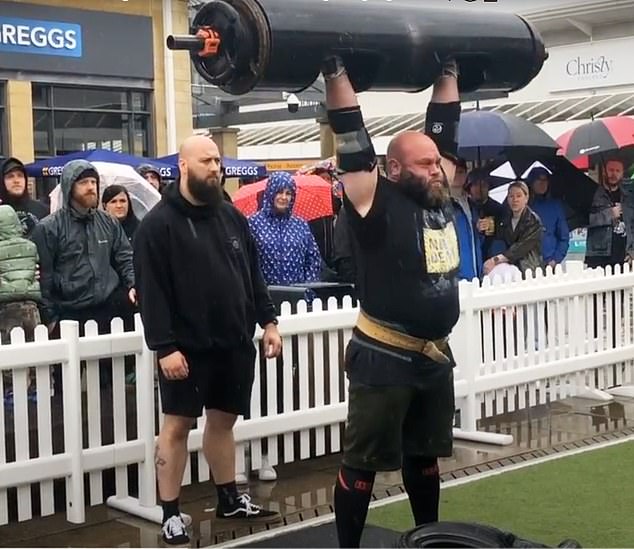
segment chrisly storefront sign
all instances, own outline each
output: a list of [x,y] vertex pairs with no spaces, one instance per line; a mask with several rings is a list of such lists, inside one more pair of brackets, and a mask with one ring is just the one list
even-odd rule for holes
[[72,9],[18,2],[8,2],[0,0],[0,71],[19,71],[23,73],[56,73],[60,74],[120,77],[131,77],[137,79],[153,79],[153,38],[151,18],[88,10]]
[[553,48],[548,51],[550,55],[545,66],[548,72],[551,91],[557,91],[600,88],[613,86],[634,85],[634,72],[632,72],[631,52],[634,45],[634,38],[623,39],[599,41],[585,44]]

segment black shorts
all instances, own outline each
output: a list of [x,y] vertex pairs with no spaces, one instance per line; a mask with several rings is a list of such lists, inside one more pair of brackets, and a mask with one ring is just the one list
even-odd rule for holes
[[184,353],[189,366],[189,378],[182,380],[167,380],[159,365],[159,384],[163,414],[196,418],[201,416],[204,408],[208,410],[214,409],[237,415],[244,415],[249,412],[254,373],[256,350],[252,344],[245,347],[231,350],[219,350],[203,353]]
[[[453,369],[451,365],[441,364],[428,360],[411,363],[404,362],[402,368],[417,369],[417,374],[408,380],[398,369],[390,356],[351,342],[347,359],[348,375],[350,380],[348,410],[344,439],[343,463],[352,468],[370,471],[389,471],[401,469],[403,456],[422,457],[448,457],[452,455],[453,445],[453,429],[455,409]],[[382,384],[362,374],[364,368],[376,368],[383,364],[386,378]]]

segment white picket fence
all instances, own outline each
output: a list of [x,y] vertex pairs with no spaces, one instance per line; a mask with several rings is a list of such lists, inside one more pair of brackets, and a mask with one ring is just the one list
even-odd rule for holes
[[[155,521],[161,520],[155,494],[154,443],[161,421],[157,399],[154,356],[144,344],[141,321],[137,318],[134,332],[124,332],[120,319],[113,321],[111,334],[97,335],[95,322],[88,323],[82,338],[77,323],[63,321],[60,340],[49,341],[46,328],[39,326],[33,342],[25,343],[22,330],[13,330],[11,344],[0,346],[0,370],[10,373],[14,402],[0,406],[0,431],[6,444],[0,446],[0,524],[53,514],[60,493],[65,499],[67,519],[77,524],[85,521],[85,506],[103,504],[105,478],[109,504]],[[613,398],[604,390],[634,397],[634,344],[632,314],[633,272],[601,273],[570,264],[566,272],[548,273],[526,280],[461,283],[461,318],[450,340],[456,359],[455,381],[456,403],[461,421],[456,436],[484,442],[509,444],[512,436],[477,431],[478,419],[575,395],[604,399]],[[247,446],[252,470],[260,468],[263,452],[273,465],[339,452],[346,411],[346,382],[342,367],[344,350],[358,313],[348,298],[341,307],[332,299],[324,311],[321,302],[315,301],[310,312],[302,301],[293,315],[288,304],[283,307],[279,327],[284,339],[283,359],[261,360],[258,354],[250,417],[236,423],[237,469],[244,469]],[[210,474],[202,453],[202,417],[188,439],[191,456],[183,484],[208,481]],[[112,358],[112,389],[101,387],[99,358]],[[49,367],[61,363],[63,390],[52,395]],[[35,371],[35,402],[28,400],[29,371]],[[137,383],[125,379],[133,371]],[[0,375],[0,394],[4,394],[4,381]],[[595,329],[595,298],[598,310]]]

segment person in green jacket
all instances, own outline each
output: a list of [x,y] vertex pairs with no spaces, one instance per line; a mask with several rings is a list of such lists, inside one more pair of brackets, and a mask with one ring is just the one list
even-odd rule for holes
[[[39,282],[36,275],[38,260],[37,248],[34,243],[23,237],[23,228],[17,213],[10,205],[0,205],[0,341],[4,344],[10,343],[10,333],[14,328],[19,327],[23,328],[27,341],[33,339],[34,330],[40,322],[40,316],[38,307],[41,297]],[[11,380],[7,378],[4,383],[5,393],[5,399],[12,399]]]

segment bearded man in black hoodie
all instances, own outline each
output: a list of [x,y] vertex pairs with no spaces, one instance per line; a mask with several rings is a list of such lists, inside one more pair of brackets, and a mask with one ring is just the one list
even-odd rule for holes
[[252,503],[248,494],[238,494],[235,481],[235,446],[233,427],[238,415],[248,414],[255,367],[255,350],[253,339],[256,323],[264,329],[263,344],[267,358],[280,356],[281,348],[275,309],[260,271],[256,249],[245,217],[223,198],[221,183],[221,158],[216,144],[207,136],[192,136],[184,142],[179,153],[180,178],[164,190],[162,201],[145,216],[135,234],[134,261],[140,309],[148,347],[157,352],[162,405],[165,418],[157,443],[156,461],[159,494],[163,509],[163,540],[169,544],[187,543],[189,538],[178,507],[178,500],[187,458],[187,437],[193,421],[206,409],[206,421],[203,439],[203,452],[212,472],[218,494],[216,514],[219,519],[242,519],[246,522],[279,520],[279,515]]
[[16,212],[21,223],[23,231],[23,236],[30,237],[31,233],[38,222],[49,214],[49,209],[42,203],[30,197],[27,186],[27,174],[23,163],[17,158],[11,157],[4,162],[1,169],[2,177],[0,181],[0,204],[10,205]]

